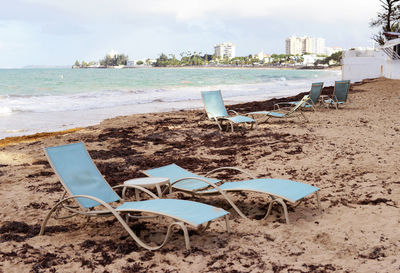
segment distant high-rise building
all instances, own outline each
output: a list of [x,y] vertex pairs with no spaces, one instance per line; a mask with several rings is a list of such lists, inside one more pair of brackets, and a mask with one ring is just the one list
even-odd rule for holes
[[305,37],[300,39],[302,39],[303,46],[302,49],[302,53],[314,53],[314,39],[310,37]]
[[236,56],[235,51],[235,46],[233,43],[227,42],[222,42],[224,43],[220,43],[214,46],[215,52],[215,56],[218,58],[222,58],[226,57],[230,59],[234,58]]
[[325,39],[321,38],[315,38],[304,36],[306,37],[297,37],[293,35],[293,36],[287,38],[285,42],[286,42],[286,54],[290,54],[294,55],[307,53],[318,54],[325,54]]
[[321,38],[313,38],[314,46],[314,52],[311,53],[313,53],[323,55],[325,54],[325,39]]
[[303,43],[301,38],[294,36],[292,36],[286,39],[286,54],[291,54],[293,55],[302,54]]

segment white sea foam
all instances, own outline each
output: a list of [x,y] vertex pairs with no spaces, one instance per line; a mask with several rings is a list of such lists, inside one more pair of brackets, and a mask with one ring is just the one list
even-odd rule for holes
[[222,90],[225,99],[233,99],[236,101],[246,101],[264,99],[278,96],[293,95],[301,91],[306,91],[309,87],[311,83],[311,79],[295,80],[280,79],[265,83],[230,85],[218,85],[198,87],[181,87],[165,89],[143,90],[114,90],[62,95],[43,95],[39,96],[31,95],[27,96],[19,95],[12,95],[4,97],[0,100],[0,115],[8,115],[14,112],[33,112],[37,113],[56,112],[62,112],[95,109],[103,109],[116,107],[142,104],[146,104],[154,102],[174,102],[200,100],[200,91],[205,90]]
[[0,106],[0,116],[6,116],[11,114],[12,113],[12,109],[8,107],[4,106]]
[[[104,91],[94,90],[71,94],[65,93],[39,93],[28,95],[18,94],[7,94],[0,97],[0,137],[28,134],[43,131],[59,130],[81,126],[86,126],[98,123],[104,119],[122,115],[126,115],[136,113],[155,112],[202,107],[200,91],[211,90],[221,90],[226,103],[237,103],[293,95],[309,90],[312,82],[323,81],[325,86],[333,85],[334,81],[340,79],[340,73],[330,73],[322,78],[317,74],[309,74],[308,78],[294,78],[280,76],[273,78],[262,75],[262,82],[250,83],[232,84],[230,80],[222,81],[217,84],[211,84],[207,80],[208,85],[198,86],[179,85],[175,87],[164,87],[127,89],[117,88]],[[14,128],[24,128],[19,130]]]

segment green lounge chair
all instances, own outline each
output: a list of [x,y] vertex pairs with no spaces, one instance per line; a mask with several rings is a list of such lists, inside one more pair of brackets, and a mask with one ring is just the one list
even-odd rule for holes
[[309,101],[310,99],[309,95],[305,95],[300,101],[296,102],[296,104],[289,108],[281,108],[276,111],[261,111],[251,112],[247,114],[253,117],[255,116],[253,115],[266,115],[267,117],[266,121],[268,121],[271,117],[278,118],[287,118],[291,116],[293,116],[297,113],[299,113],[299,115],[297,115],[301,121],[300,116],[302,116],[307,122],[308,120],[307,118],[301,110],[302,105],[306,105]]
[[[267,212],[264,218],[265,219],[269,216],[272,206],[275,202],[282,205],[287,223],[289,223],[287,208],[285,201],[295,204],[300,202],[307,196],[316,192],[318,207],[320,209],[320,204],[318,192],[319,189],[313,186],[294,181],[281,179],[257,179],[249,173],[238,168],[228,167],[218,168],[202,176],[195,174],[184,169],[175,164],[171,164],[165,166],[144,171],[147,176],[160,176],[169,178],[173,189],[191,194],[206,195],[221,194],[242,218],[247,218],[228,196],[226,192],[245,191],[249,191],[267,194],[272,198]],[[208,175],[223,170],[233,170],[242,172],[253,179],[234,182],[225,182],[217,186],[222,180],[208,178]]]
[[[165,245],[172,231],[172,227],[177,226],[183,230],[185,240],[186,248],[190,249],[190,244],[188,232],[185,223],[196,228],[204,224],[208,225],[210,221],[225,216],[227,228],[229,233],[228,213],[225,210],[204,204],[185,200],[167,199],[160,199],[151,192],[139,186],[130,185],[129,187],[141,190],[155,199],[131,202],[126,202],[116,207],[112,207],[109,203],[123,201],[105,180],[91,159],[83,143],[75,143],[66,145],[46,148],[45,151],[48,159],[52,167],[60,180],[66,191],[61,199],[48,213],[41,227],[40,235],[44,234],[45,227],[50,217],[57,208],[64,208],[71,212],[71,215],[65,216],[59,218],[66,218],[78,215],[82,215],[87,217],[96,216],[114,216],[134,240],[139,245],[149,250],[156,250]],[[120,214],[126,214],[128,219],[131,213],[144,213],[171,218],[175,221],[169,225],[165,238],[160,246],[151,246],[145,243],[137,236],[123,219]],[[65,202],[72,199],[78,202],[79,207],[72,207],[65,204]],[[92,210],[100,205],[104,206],[104,210]],[[125,187],[123,185],[115,187]]]
[[[234,130],[233,125],[236,124],[251,123],[252,125],[257,124],[255,120],[249,117],[240,115],[234,110],[228,110],[236,115],[232,116],[229,116],[228,112],[225,107],[220,90],[215,91],[202,91],[201,94],[202,98],[205,108],[205,110],[209,119],[216,122],[220,130],[222,130],[222,123],[225,121],[229,122],[232,133]],[[227,126],[227,130],[230,128]]]
[[[320,101],[319,100],[323,87],[323,82],[319,82],[317,83],[312,83],[312,86],[309,94],[309,98],[310,98],[307,102],[300,106],[303,108],[311,108],[315,111],[316,104]],[[280,105],[295,105],[300,101],[290,101],[288,102],[281,102],[274,105],[274,109],[279,109],[280,107]]]
[[348,80],[345,80],[341,81],[335,81],[335,84],[333,94],[331,98],[324,100],[325,105],[328,107],[335,106],[336,109],[338,109],[338,106],[346,103],[350,86],[350,81]]

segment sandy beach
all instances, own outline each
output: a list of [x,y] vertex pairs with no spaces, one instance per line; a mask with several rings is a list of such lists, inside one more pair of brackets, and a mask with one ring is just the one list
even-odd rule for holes
[[[338,110],[319,107],[316,112],[309,111],[305,113],[310,122],[301,122],[297,119],[261,121],[257,130],[238,130],[234,132],[220,132],[216,125],[206,120],[205,113],[199,110],[187,110],[165,113],[131,115],[105,120],[99,125],[63,132],[0,140],[0,272],[251,272],[400,272],[400,177],[400,114],[400,81],[381,78],[353,84],[349,93],[350,103]],[[62,220],[51,219],[45,235],[37,236],[42,222],[46,214],[62,195],[63,189],[45,157],[43,147],[83,141],[97,166],[111,186],[121,184],[128,179],[145,176],[141,171],[173,163],[202,175],[219,166],[235,166],[249,171],[258,177],[290,179],[303,182],[320,188],[322,211],[317,210],[316,200],[312,195],[297,207],[289,206],[290,225],[286,224],[280,207],[275,205],[271,217],[260,221],[270,201],[266,195],[249,192],[229,195],[250,219],[242,219],[223,198],[218,196],[195,198],[175,192],[167,197],[188,199],[221,207],[230,212],[232,234],[226,233],[223,220],[214,221],[205,233],[190,229],[191,251],[186,251],[181,232],[175,233],[165,247],[158,251],[151,252],[137,246],[114,218],[96,218],[87,222],[83,216]],[[168,224],[154,219],[130,223],[142,239],[159,241]],[[300,98],[300,94],[295,98],[245,103],[228,107],[241,113],[271,109],[275,102]],[[223,173],[220,178],[232,180],[244,178]],[[333,91],[331,87],[324,90],[325,95]]]

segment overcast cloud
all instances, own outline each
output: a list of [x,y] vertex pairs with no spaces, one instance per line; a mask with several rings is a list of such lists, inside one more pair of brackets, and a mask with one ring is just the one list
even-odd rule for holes
[[43,0],[14,0],[3,3],[0,12],[0,67],[19,67],[32,64],[37,65],[71,65],[77,60],[100,60],[111,48],[126,54],[132,59],[155,58],[161,53],[178,55],[184,51],[194,51],[212,54],[214,44],[224,41],[236,43],[238,55],[242,56],[256,53],[262,49],[267,53],[284,53],[284,39],[293,34],[301,36],[305,35],[325,38],[327,46],[339,46],[345,48],[364,46],[372,46],[371,36],[376,30],[369,28],[368,23],[380,9],[379,0],[338,0],[334,1],[320,0],[301,1],[297,0],[249,0],[245,1],[231,0],[149,0],[143,1],[115,0],[111,1],[91,0],[73,0],[65,1]]

